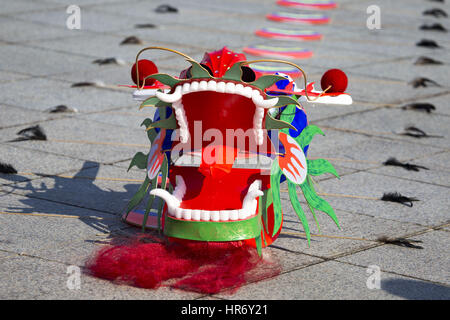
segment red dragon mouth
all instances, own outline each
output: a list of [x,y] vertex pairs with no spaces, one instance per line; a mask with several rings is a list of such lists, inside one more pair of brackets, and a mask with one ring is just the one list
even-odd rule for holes
[[[266,141],[263,129],[263,123],[267,109],[277,103],[277,98],[264,99],[262,90],[241,82],[196,79],[196,81],[187,81],[178,85],[169,93],[158,92],[156,96],[163,101],[172,103],[180,132],[181,143],[191,142],[190,148],[203,150],[201,167],[183,166],[172,166],[170,172],[171,184],[176,187],[172,195],[166,191],[155,189],[152,193],[163,198],[168,206],[168,213],[171,217],[184,220],[225,222],[249,219],[257,215],[257,199],[269,185],[268,175],[262,175],[260,169],[231,168],[238,153],[246,152],[256,145],[262,145]],[[211,144],[212,137],[207,133],[214,129],[214,148],[229,154],[215,157],[213,161],[208,162],[204,155]]]

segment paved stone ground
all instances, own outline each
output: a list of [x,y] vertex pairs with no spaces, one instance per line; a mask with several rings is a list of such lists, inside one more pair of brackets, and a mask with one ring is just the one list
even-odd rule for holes
[[[0,161],[13,164],[19,175],[0,175],[0,299],[297,299],[450,299],[450,230],[449,223],[450,151],[449,147],[450,123],[449,34],[417,29],[421,24],[439,22],[450,29],[448,19],[422,16],[423,10],[435,7],[450,11],[450,5],[421,0],[339,0],[340,7],[331,13],[331,25],[313,27],[326,35],[321,42],[300,44],[314,50],[314,58],[299,61],[312,80],[319,81],[322,73],[330,67],[343,68],[349,76],[349,91],[355,99],[353,106],[307,106],[311,122],[322,127],[328,135],[314,139],[309,156],[331,158],[341,175],[340,181],[329,176],[318,180],[322,192],[375,198],[392,190],[420,199],[412,208],[376,200],[330,196],[326,198],[336,210],[343,229],[339,231],[324,214],[319,217],[323,236],[313,236],[311,246],[307,246],[301,227],[287,200],[287,194],[283,193],[285,218],[283,233],[273,246],[264,250],[264,255],[280,260],[284,269],[279,277],[247,285],[232,295],[225,293],[209,296],[167,289],[147,290],[118,285],[83,275],[80,290],[69,290],[66,285],[69,265],[82,266],[87,257],[112,236],[137,233],[136,229],[121,222],[117,215],[139,186],[137,182],[107,180],[113,178],[142,179],[143,172],[125,170],[135,151],[145,151],[146,137],[139,125],[149,111],[138,111],[129,91],[113,85],[129,83],[129,69],[140,45],[118,45],[127,36],[136,35],[145,41],[145,45],[159,45],[174,48],[200,59],[205,51],[227,46],[239,52],[247,44],[269,43],[296,44],[256,38],[252,32],[260,27],[281,26],[264,18],[267,13],[283,9],[276,6],[274,0],[190,1],[166,1],[179,8],[178,14],[157,14],[152,11],[162,1],[77,0],[15,1],[0,0]],[[20,129],[39,123],[46,131],[50,141],[10,142]],[[156,52],[152,57],[164,72],[177,72],[186,66],[180,58]],[[70,30],[65,27],[67,5],[75,3],[81,6],[81,30]],[[380,236],[421,240],[422,250],[376,242]],[[373,3],[381,8],[382,30],[368,30],[366,8]],[[390,156],[430,168],[417,172],[381,165]],[[381,289],[367,289],[368,265],[377,265],[381,270]],[[410,102],[431,102],[437,107],[433,113],[401,110],[401,106]],[[420,139],[399,135],[407,125],[414,125],[430,134],[442,136]],[[430,77],[442,86],[414,89],[407,83],[417,76]],[[92,60],[116,56],[126,61],[126,66],[97,66]],[[412,63],[422,54],[444,62],[443,66],[417,66]],[[96,80],[106,82],[107,88],[72,88],[71,83]],[[45,110],[60,104],[79,109],[77,114],[50,114]],[[423,38],[435,39],[443,48],[419,48],[414,44]],[[156,29],[134,29],[136,23],[155,23]],[[81,217],[76,219],[51,215]],[[70,143],[66,140],[75,140],[83,143]],[[312,232],[318,234],[312,222]]]

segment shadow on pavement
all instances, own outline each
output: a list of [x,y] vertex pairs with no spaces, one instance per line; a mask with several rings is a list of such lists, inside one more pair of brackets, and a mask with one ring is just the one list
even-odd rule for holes
[[[82,221],[88,225],[102,232],[108,232],[120,225],[127,226],[127,224],[121,222],[119,214],[126,208],[117,208],[117,213],[100,210],[83,205],[80,200],[80,208],[89,210],[89,214],[85,214],[86,210],[76,210],[77,204],[66,200],[68,194],[82,190],[81,196],[88,195],[97,201],[111,201],[114,199],[123,200],[124,204],[132,197],[139,187],[139,183],[127,184],[122,186],[127,190],[123,192],[118,191],[101,189],[94,184],[100,167],[99,163],[90,161],[86,161],[83,166],[72,178],[68,178],[56,176],[44,176],[48,179],[53,179],[54,184],[54,188],[49,188],[42,182],[38,188],[29,182],[22,186],[18,185],[9,185],[15,189],[26,191],[26,198],[21,198],[22,206],[9,207],[6,211],[14,213],[35,214],[51,214],[79,216]],[[76,190],[74,190],[74,180],[76,180]],[[89,169],[88,179],[85,170]],[[70,211],[67,210],[67,205],[72,207]],[[78,199],[74,195],[73,200]],[[59,205],[60,203],[62,208],[60,210]]]
[[450,288],[445,286],[440,285],[422,281],[406,279],[390,279],[381,282],[381,288],[385,291],[397,296],[410,300],[446,300],[450,299]]

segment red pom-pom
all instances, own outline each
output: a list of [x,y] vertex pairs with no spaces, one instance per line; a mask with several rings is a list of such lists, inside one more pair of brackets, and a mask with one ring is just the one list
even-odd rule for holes
[[327,91],[327,93],[342,93],[346,90],[348,82],[348,79],[346,75],[342,70],[338,69],[330,69],[324,73],[321,79],[321,84],[322,90],[324,90],[331,86]]
[[[144,59],[138,61],[139,79],[139,86],[142,86],[143,83],[145,78],[150,75],[154,74],[158,72],[158,70],[156,66],[152,61]],[[135,63],[132,67],[131,71],[131,75],[133,82],[137,85],[136,69],[136,65]],[[154,84],[156,80],[152,79],[146,79],[145,81],[145,85],[147,86],[152,85]]]

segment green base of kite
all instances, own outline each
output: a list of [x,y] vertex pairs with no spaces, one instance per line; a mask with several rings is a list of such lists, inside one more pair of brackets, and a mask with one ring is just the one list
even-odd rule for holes
[[259,215],[246,220],[223,222],[199,221],[190,221],[171,218],[172,217],[166,215],[164,225],[164,233],[166,236],[184,239],[202,241],[212,241],[216,242],[227,241],[236,241],[250,239],[254,238],[260,235],[261,231],[261,219]]

